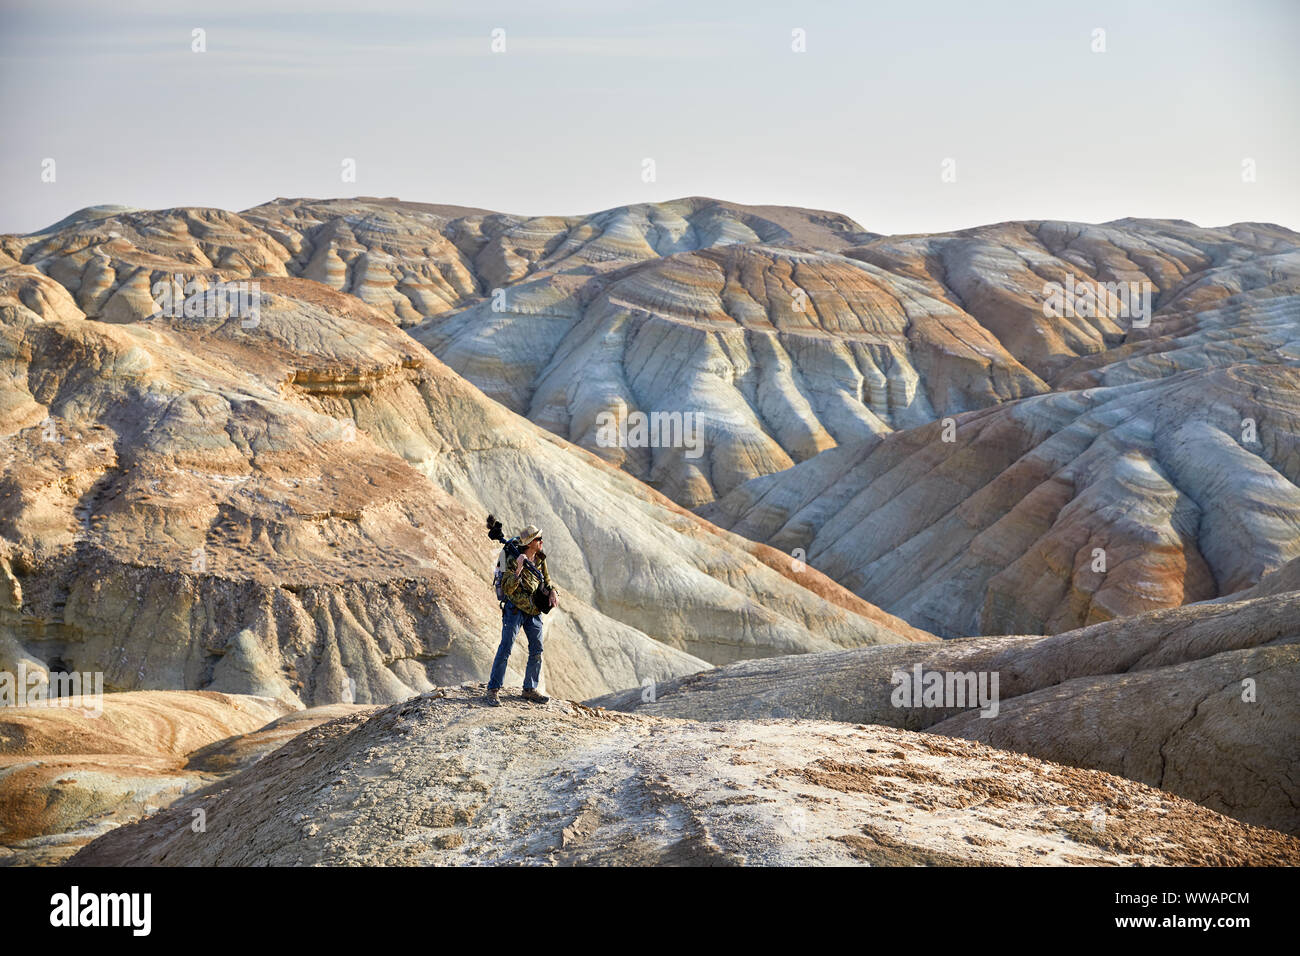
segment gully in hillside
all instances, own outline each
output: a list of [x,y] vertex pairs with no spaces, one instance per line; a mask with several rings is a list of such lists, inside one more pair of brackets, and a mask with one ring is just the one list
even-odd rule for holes
[[507,541],[501,531],[501,523],[489,515],[487,521],[489,537],[504,543],[493,580],[497,598],[502,610],[502,629],[501,640],[492,668],[487,690],[486,703],[499,707],[499,694],[516,636],[521,626],[527,636],[529,652],[523,685],[523,699],[544,704],[549,698],[538,691],[542,664],[542,616],[558,605],[558,597],[549,575],[545,554],[542,550],[543,536],[537,527],[529,524],[514,538]]

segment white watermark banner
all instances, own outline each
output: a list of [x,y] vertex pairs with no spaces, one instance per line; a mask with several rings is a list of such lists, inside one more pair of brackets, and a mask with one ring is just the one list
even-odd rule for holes
[[87,717],[99,717],[103,712],[103,672],[47,672],[41,668],[29,668],[24,661],[19,661],[16,672],[0,671],[0,707],[57,707],[80,708]]

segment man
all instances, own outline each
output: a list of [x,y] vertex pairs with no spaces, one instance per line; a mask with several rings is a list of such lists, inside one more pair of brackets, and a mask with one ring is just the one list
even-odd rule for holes
[[501,588],[507,599],[503,606],[502,636],[489,679],[486,701],[489,705],[500,706],[499,695],[516,635],[521,625],[528,639],[529,653],[523,685],[523,699],[544,704],[550,699],[538,691],[542,664],[542,630],[541,601],[545,601],[549,607],[558,607],[558,600],[548,572],[545,555],[542,551],[543,536],[536,526],[529,525],[517,536],[522,553],[515,559],[514,566],[502,569]]

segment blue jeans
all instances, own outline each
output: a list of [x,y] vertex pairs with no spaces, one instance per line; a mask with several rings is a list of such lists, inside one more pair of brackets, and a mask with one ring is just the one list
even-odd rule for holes
[[507,602],[503,611],[501,641],[493,665],[488,685],[489,690],[500,689],[503,684],[508,662],[516,636],[521,624],[528,639],[529,653],[523,685],[524,689],[536,689],[539,685],[542,663],[542,619],[540,615],[526,616],[511,603]]

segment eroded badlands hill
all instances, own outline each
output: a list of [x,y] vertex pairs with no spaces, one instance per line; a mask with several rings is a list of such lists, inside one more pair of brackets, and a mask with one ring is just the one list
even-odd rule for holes
[[[153,311],[152,284],[173,274],[310,281],[393,320],[488,396],[740,534],[797,556],[870,602],[940,635],[1058,631],[1123,615],[1230,594],[1300,553],[1296,502],[1297,366],[1300,362],[1300,236],[1278,226],[1245,223],[1213,230],[1174,220],[1124,220],[1098,225],[1041,221],[996,224],[942,235],[881,237],[832,212],[733,204],[696,197],[577,216],[531,217],[393,200],[279,200],[238,213],[207,209],[84,211],[35,236],[0,238],[0,252],[58,281],[87,317],[134,324]],[[1044,314],[1046,283],[1147,283],[1150,315]],[[597,424],[610,412],[688,414],[699,431],[688,447],[603,447]],[[392,427],[384,445],[409,461],[429,456]],[[682,635],[668,642],[713,664],[725,655]],[[943,418],[955,418],[956,441],[943,441]],[[1093,569],[1096,548],[1107,551],[1105,577]],[[547,488],[526,499],[531,509],[554,497]],[[332,385],[331,406],[350,399]]]
[[[541,526],[564,601],[552,620],[547,674],[555,691],[580,697],[751,656],[931,637],[865,603],[818,573],[797,573],[775,552],[713,527],[627,475],[488,400],[370,305],[305,278],[261,277],[258,315],[156,316],[132,292],[149,278],[195,271],[207,281],[248,272],[248,235],[227,236],[225,215],[179,212],[212,245],[184,245],[153,214],[136,223],[141,244],[161,243],[171,258],[104,235],[122,276],[131,262],[136,276],[101,302],[93,292],[99,240],[78,231],[27,239],[29,264],[0,268],[0,399],[6,428],[0,446],[0,665],[104,672],[107,690],[170,688],[261,694],[300,704],[394,702],[443,682],[484,676],[499,637],[499,615],[488,584],[495,553],[482,532],[486,511]],[[73,275],[84,239],[89,261]]]
[[[145,820],[107,834],[78,853],[71,865],[523,864],[996,864],[1294,865],[1300,858],[1300,839],[1242,824],[1168,794],[1102,773],[1065,768],[964,741],[885,728],[816,721],[747,721],[699,723],[598,711],[555,699],[543,708],[510,699],[500,709],[480,705],[481,686],[440,689],[370,715],[344,718],[312,729],[248,769]],[[189,824],[201,807],[207,830],[197,834]]]
[[1273,365],[1234,365],[1224,368],[1187,371],[1162,379],[1048,394],[958,417],[946,441],[940,423],[832,450],[784,472],[748,482],[700,512],[721,525],[785,551],[801,550],[809,563],[883,608],[946,637],[995,633],[1053,633],[1108,619],[1234,594],[1300,555],[1300,369]]

